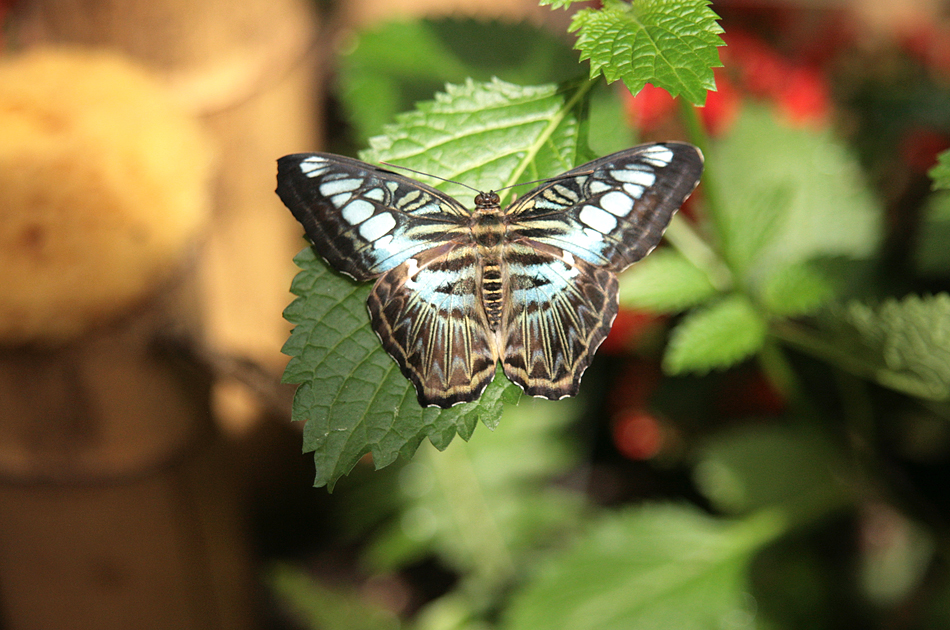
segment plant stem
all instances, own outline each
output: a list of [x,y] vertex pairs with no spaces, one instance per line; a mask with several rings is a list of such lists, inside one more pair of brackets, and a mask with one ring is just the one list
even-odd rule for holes
[[[702,178],[704,199],[707,212],[714,226],[721,251],[725,251],[727,244],[727,232],[725,228],[726,223],[723,208],[719,194],[720,189],[716,181],[716,165],[707,161],[704,166],[704,173]],[[708,135],[704,129],[694,106],[682,98],[678,98],[682,120],[686,126],[689,138],[703,153],[707,158],[709,154],[710,143]]]

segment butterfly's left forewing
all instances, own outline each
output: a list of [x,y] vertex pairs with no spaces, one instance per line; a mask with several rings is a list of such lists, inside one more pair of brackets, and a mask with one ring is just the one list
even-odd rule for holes
[[470,216],[468,210],[452,198],[426,185],[357,160],[330,154],[305,153],[285,156],[278,160],[278,195],[304,227],[316,250],[332,267],[358,280],[372,279],[419,253],[456,238],[468,229],[463,226]]

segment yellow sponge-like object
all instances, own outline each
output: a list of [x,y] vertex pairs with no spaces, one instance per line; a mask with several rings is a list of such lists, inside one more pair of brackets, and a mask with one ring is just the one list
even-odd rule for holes
[[199,124],[181,111],[157,82],[136,65],[111,53],[47,49],[0,61],[0,344],[67,341],[95,324],[118,315],[156,289],[173,272],[209,217],[211,150]]

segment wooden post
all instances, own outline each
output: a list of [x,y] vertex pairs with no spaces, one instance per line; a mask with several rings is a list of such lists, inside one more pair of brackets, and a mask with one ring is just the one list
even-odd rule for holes
[[102,47],[128,56],[157,74],[178,102],[202,122],[215,144],[217,159],[213,217],[192,265],[183,260],[181,273],[123,315],[72,340],[49,347],[6,347],[0,353],[0,625],[14,630],[60,628],[108,630],[112,628],[243,629],[256,627],[254,573],[243,526],[240,475],[231,470],[229,449],[212,410],[212,381],[156,349],[155,339],[172,330],[217,349],[250,356],[278,371],[284,360],[279,351],[288,331],[280,313],[290,300],[288,288],[295,271],[291,258],[303,246],[299,227],[273,194],[276,158],[288,152],[317,149],[318,63],[314,19],[305,0],[22,0],[11,27],[18,42],[30,47],[64,44]]

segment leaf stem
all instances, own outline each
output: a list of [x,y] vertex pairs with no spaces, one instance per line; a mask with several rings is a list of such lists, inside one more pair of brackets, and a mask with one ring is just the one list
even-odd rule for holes
[[[722,204],[719,195],[719,188],[716,181],[716,165],[707,160],[704,165],[704,171],[702,179],[705,207],[715,229],[720,251],[725,251],[727,238],[726,222]],[[681,97],[676,99],[679,104],[682,119],[686,125],[688,137],[704,154],[708,159],[710,143],[709,137],[702,125],[695,107],[685,99]],[[728,260],[723,261],[728,267]]]
[[580,101],[594,87],[594,82],[590,80],[584,80],[574,93],[550,120],[548,124],[527,149],[524,156],[508,178],[505,187],[515,185],[542,148],[555,132],[557,128]]
[[706,274],[712,286],[721,292],[729,291],[733,286],[733,278],[731,272],[718,255],[695,230],[691,223],[677,214],[673,219],[665,234],[667,241],[695,266]]
[[[727,262],[716,249],[699,236],[689,223],[679,217],[675,217],[666,235],[670,243],[699,268],[705,271],[712,285],[720,291],[727,291],[733,288],[735,275]],[[707,212],[712,221],[720,247],[724,241],[723,215],[717,193],[718,189],[715,184],[715,167],[707,161],[704,165],[704,172],[702,178],[704,199]],[[681,97],[677,99],[690,140],[703,152],[704,156],[708,155],[709,138],[702,126],[695,109],[687,100]]]
[[878,373],[879,369],[873,365],[836,346],[798,324],[785,320],[772,322],[771,332],[777,339],[811,356],[825,361],[855,376],[881,383]]

